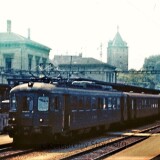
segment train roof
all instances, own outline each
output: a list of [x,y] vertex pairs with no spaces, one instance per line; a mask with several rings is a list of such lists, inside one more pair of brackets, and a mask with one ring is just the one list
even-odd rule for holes
[[125,92],[130,92],[141,93],[156,94],[160,94],[160,90],[153,89],[149,88],[144,88],[142,87],[129,85],[120,83],[113,83],[101,81],[95,80],[91,80],[91,81],[96,83],[97,84],[103,85],[110,86],[114,89],[118,91]]
[[15,92],[24,91],[28,91],[28,92],[32,90],[32,91],[39,92],[37,91],[51,92],[49,91],[55,88],[55,85],[49,83],[37,82],[29,82],[27,83],[21,84],[16,86],[11,89],[10,93]]
[[48,93],[65,94],[69,94],[78,95],[82,94],[84,95],[88,95],[92,94],[96,96],[101,95],[101,96],[105,94],[105,95],[116,96],[122,96],[123,93],[119,91],[113,90],[110,86],[109,88],[107,87],[101,86],[103,87],[98,86],[93,83],[93,85],[91,82],[83,81],[79,84],[79,82],[75,81],[72,84],[68,85],[61,84],[55,83],[34,82],[25,83],[20,85],[18,85],[11,89],[10,93],[15,94],[13,93],[23,92],[42,93],[46,94]]
[[10,81],[14,81],[16,84],[17,85],[23,83],[37,82],[44,83],[57,83],[57,86],[69,87],[74,88],[85,88],[83,87],[87,86],[87,88],[97,89],[116,90],[122,92],[132,92],[130,91],[137,93],[141,93],[156,94],[160,94],[160,90],[145,88],[136,86],[128,85],[120,83],[113,83],[101,81],[91,79],[83,78],[74,78],[66,79],[58,78],[54,78],[42,77],[44,78],[40,78],[24,79],[14,79],[10,80]]
[[133,97],[138,97],[136,96],[143,98],[151,97],[155,97],[156,99],[156,97],[160,98],[160,94],[156,94],[144,93],[145,92],[140,93],[128,92],[123,92],[123,94]]

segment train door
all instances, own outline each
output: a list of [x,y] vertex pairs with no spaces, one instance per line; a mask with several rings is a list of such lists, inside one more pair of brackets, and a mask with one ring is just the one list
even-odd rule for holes
[[49,117],[48,118],[49,110],[49,95],[43,94],[39,94],[36,96],[33,97],[35,98],[34,101],[35,106],[34,104],[33,115],[33,126],[37,126],[48,125]]
[[137,100],[136,99],[132,99],[132,104],[133,108],[132,106],[133,110],[132,109],[133,112],[133,118],[136,119],[137,117]]
[[127,118],[130,122],[131,119],[132,121],[135,115],[135,109],[133,108],[135,108],[134,104],[135,106],[135,101],[133,99],[130,95],[127,95]]
[[128,118],[128,108],[127,104],[128,98],[126,95],[127,94],[123,94],[120,98],[120,108],[121,116],[121,120],[122,122],[127,120]]
[[130,120],[136,119],[136,99],[135,99],[131,97],[129,97],[129,105],[128,103],[129,107],[129,111],[130,109],[129,113],[130,111]]
[[63,115],[64,115],[63,118],[63,130],[66,131],[70,129],[70,100],[69,95],[65,94],[64,97],[64,102]]
[[126,97],[121,97],[120,99],[120,103],[121,117],[121,118],[122,123],[125,119],[125,107],[126,109],[125,103],[125,99],[124,98]]
[[137,103],[136,99],[131,97],[132,96],[127,96],[127,108],[128,116],[128,120],[131,120],[136,119],[137,113],[136,115],[137,107]]
[[53,129],[54,134],[55,133],[57,132],[61,132],[63,127],[63,117],[62,110],[63,106],[62,108],[63,104],[63,96],[60,94],[53,94],[52,96],[51,94],[50,101],[49,117],[49,125],[51,125]]
[[[27,126],[31,126],[33,122],[34,111],[33,110],[33,106],[34,102],[33,104],[34,99],[32,94],[27,94],[27,96],[24,92],[24,95],[22,92],[20,95],[19,93],[16,97],[18,98],[15,98],[15,96],[12,97],[12,101],[16,101],[14,100],[18,101],[16,102],[17,104],[17,115],[16,113],[17,123],[18,125]],[[13,104],[12,106],[14,106]]]

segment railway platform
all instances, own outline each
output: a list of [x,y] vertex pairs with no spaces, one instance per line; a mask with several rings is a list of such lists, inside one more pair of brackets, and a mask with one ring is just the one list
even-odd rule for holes
[[114,155],[104,159],[107,160],[160,160],[160,134],[158,133],[159,134],[154,134],[150,136],[145,140],[130,147]]
[[5,134],[7,135],[0,135],[0,145],[8,143],[12,143],[13,141],[13,139],[8,136],[10,135]]

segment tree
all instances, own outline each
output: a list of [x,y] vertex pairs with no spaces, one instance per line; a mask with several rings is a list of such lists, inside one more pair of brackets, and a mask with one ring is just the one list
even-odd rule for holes
[[[143,67],[143,70],[151,71],[155,71],[154,73],[158,72],[157,73],[157,74],[150,74],[146,75],[146,76],[148,80],[149,81],[153,83],[155,83],[156,86],[159,86],[160,86],[160,82],[159,84],[160,79],[160,75],[158,73],[160,72],[160,55],[153,55],[155,56],[151,56],[147,58],[145,58],[145,59]],[[158,88],[160,87],[157,87]]]
[[147,58],[146,57],[143,65],[143,69],[146,70],[150,70],[159,69],[160,71],[160,64],[159,66],[160,60],[160,55],[154,55],[156,56],[151,56]]

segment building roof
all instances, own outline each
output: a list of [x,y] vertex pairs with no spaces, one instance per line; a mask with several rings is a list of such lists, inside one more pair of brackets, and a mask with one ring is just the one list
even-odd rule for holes
[[109,46],[116,47],[127,47],[127,43],[124,41],[123,40],[119,32],[117,30],[117,32],[112,42],[111,40],[109,43]]
[[24,44],[36,47],[46,49],[46,50],[50,50],[52,49],[46,46],[31,40],[28,38],[26,38],[22,36],[12,32],[0,32],[0,44]]
[[88,64],[86,63],[91,64],[95,64],[99,63],[97,64],[104,63],[96,59],[88,57],[82,57],[81,53],[79,56],[67,55],[55,55],[53,61],[55,65],[62,64],[72,64],[70,63],[75,64]]
[[72,64],[71,65],[79,66],[86,65],[84,66],[90,65],[99,66],[99,65],[103,66],[107,66],[107,67],[115,69],[116,67],[113,66],[106,63],[100,61],[94,58],[88,57],[82,57],[82,54],[78,55],[80,56],[64,55],[55,55],[53,61],[52,61],[54,65],[58,66],[57,65],[63,66],[61,65],[65,66],[63,65],[68,65]]

